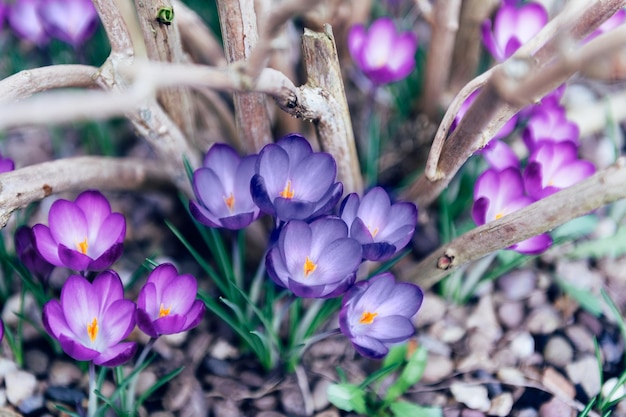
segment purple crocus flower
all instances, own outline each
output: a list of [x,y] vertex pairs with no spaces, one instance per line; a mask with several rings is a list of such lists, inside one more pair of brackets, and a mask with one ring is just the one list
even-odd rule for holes
[[482,28],[482,32],[483,42],[486,48],[497,61],[502,62],[515,53],[519,47],[531,39],[545,26],[548,21],[548,16],[547,12],[541,4],[530,2],[518,8],[515,0],[505,0],[503,5],[499,9],[496,14],[493,22],[489,19],[484,22]]
[[205,156],[203,167],[194,172],[193,189],[198,202],[190,201],[189,205],[191,213],[199,222],[210,227],[222,227],[234,230],[242,229],[258,218],[260,214],[260,210],[254,202],[250,193],[250,182],[255,170],[257,154],[242,158],[229,146],[224,144],[214,144]]
[[622,8],[613,15],[608,19],[601,24],[597,29],[585,38],[583,42],[586,43],[603,34],[623,24],[626,20],[626,9]]
[[205,304],[200,300],[196,300],[197,290],[197,281],[192,275],[186,274],[179,275],[175,267],[171,264],[166,263],[158,266],[150,273],[146,283],[140,291],[137,302],[136,319],[138,327],[145,333],[151,337],[156,338],[162,335],[174,334],[186,331],[198,325],[202,318],[205,310]]
[[9,8],[9,6],[4,3],[3,0],[0,0],[0,30],[3,28],[5,19],[8,14]]
[[38,223],[33,228],[37,248],[45,260],[56,266],[64,266],[77,271],[96,271],[105,269],[111,266],[122,254],[126,227],[124,216],[119,213],[112,213],[109,201],[98,191],[90,190],[82,193],[72,202],[62,199],[55,201],[50,208],[49,217],[49,227]]
[[417,220],[417,208],[413,203],[403,202],[391,204],[389,196],[382,187],[374,187],[360,200],[358,194],[352,193],[345,198],[340,208],[341,219],[348,225],[350,237],[357,240],[362,246],[364,259],[375,261],[383,261],[389,259],[408,244],[414,233]]
[[266,265],[269,276],[280,286],[287,288],[297,296],[308,298],[328,298],[337,296],[343,293],[354,283],[357,269],[361,262],[362,251],[361,246],[357,241],[348,237],[348,229],[345,223],[340,219],[327,217],[318,219],[309,224],[302,221],[292,220],[283,227],[279,235],[277,243],[270,249],[266,257]]
[[380,85],[402,80],[410,74],[415,67],[415,54],[418,42],[416,34],[409,32],[398,33],[392,19],[384,17],[373,22],[368,31],[361,25],[356,25],[351,28],[348,35],[348,45],[351,56],[362,71],[374,84]]
[[91,0],[46,0],[41,2],[39,9],[39,16],[48,35],[58,39],[71,45],[75,48],[79,46],[94,34],[99,21],[97,12]]
[[577,147],[570,142],[562,142],[558,143],[550,142],[542,142],[529,157],[529,161],[524,172],[524,181],[528,194],[532,197],[539,199],[543,198],[571,185],[575,184],[592,175],[595,171],[594,165],[589,161],[577,159]]
[[131,332],[135,326],[135,305],[132,301],[124,299],[123,286],[119,276],[113,271],[104,271],[97,276],[92,283],[80,276],[74,275],[69,277],[62,288],[60,301],[55,299],[45,304],[43,308],[43,325],[47,332],[60,342],[62,349],[71,357],[80,361],[93,361],[93,364],[112,367],[120,365],[128,361],[134,354],[137,348],[135,342],[122,342]]
[[0,321],[0,342],[1,342],[4,335],[4,324],[1,318]]
[[310,144],[305,138],[297,134],[291,134],[282,138],[275,144],[268,144],[261,151],[257,160],[255,174],[252,178],[250,188],[253,200],[261,210],[283,221],[295,219],[306,220],[329,213],[341,197],[343,190],[343,184],[336,181],[336,164],[331,154],[320,152],[313,152]]
[[541,142],[547,141],[552,142],[570,142],[577,147],[579,136],[579,129],[577,124],[567,120],[565,110],[562,106],[553,101],[547,101],[546,103],[534,106],[534,108],[522,135],[524,142],[531,153]]
[[[524,183],[519,168],[507,168],[501,171],[491,168],[480,175],[475,184],[474,191],[474,203],[472,209],[472,216],[475,223],[479,226],[498,219],[527,206],[536,200],[524,194]],[[507,248],[525,254],[537,254],[546,250],[552,243],[551,237],[547,234],[542,234],[513,245]]]
[[411,319],[418,312],[423,300],[423,292],[418,286],[408,283],[396,283],[395,278],[390,272],[377,275],[366,281],[362,281],[354,285],[346,294],[343,299],[339,317],[340,329],[343,334],[350,339],[356,350],[362,355],[377,359],[384,357],[388,353],[390,345],[404,341],[414,335],[415,329]]
[[3,157],[1,153],[0,155],[0,173],[2,173],[12,171],[15,169],[15,165],[13,160],[12,159]]
[[[477,89],[469,95],[461,105],[450,127],[450,133],[452,133],[465,115],[469,109],[472,104],[475,100],[480,92],[480,89]],[[515,129],[518,118],[517,114],[511,117],[500,129],[493,137],[494,140],[503,138],[507,136]]]
[[510,167],[519,169],[520,165],[520,162],[517,156],[511,148],[505,143],[499,140],[493,139],[479,152],[487,161],[491,167],[497,170],[503,170]]
[[22,38],[35,44],[41,47],[49,42],[49,38],[44,28],[43,22],[39,14],[39,6],[45,2],[42,0],[16,0],[10,8],[8,16],[8,22],[15,33]]
[[19,259],[30,272],[44,283],[47,283],[48,279],[54,268],[54,266],[44,259],[37,249],[35,242],[35,238],[31,228],[25,225],[20,227],[15,231],[14,240],[16,253]]

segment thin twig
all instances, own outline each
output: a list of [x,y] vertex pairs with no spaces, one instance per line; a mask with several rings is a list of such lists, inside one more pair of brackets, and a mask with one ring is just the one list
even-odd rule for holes
[[179,0],[172,1],[175,13],[175,22],[179,29],[184,49],[194,58],[194,62],[215,66],[222,66],[226,65],[226,59],[222,47],[211,30],[206,25],[197,13]]
[[[253,49],[258,42],[257,19],[255,9],[254,0],[218,0],[217,2],[223,41],[227,60],[231,64],[237,61],[243,62],[248,59]],[[237,129],[239,134],[240,146],[247,153],[258,152],[264,145],[272,142],[271,127],[264,95],[252,92],[235,92],[233,96]],[[245,72],[245,66],[241,64],[241,72]]]
[[5,103],[29,97],[36,93],[56,88],[72,87],[87,88],[97,87],[96,79],[99,69],[95,67],[86,65],[57,65],[42,67],[21,71],[0,81],[0,103]]
[[417,283],[425,288],[430,288],[453,270],[472,261],[479,259],[494,251],[508,247],[531,237],[548,231],[570,220],[610,203],[626,197],[626,159],[620,158],[614,165],[577,184],[536,202],[522,209],[472,230],[439,248],[426,258],[412,267],[401,271],[402,278]]
[[30,166],[0,174],[0,229],[5,226],[12,212],[31,203],[42,199],[52,194],[67,191],[80,191],[90,188],[117,190],[123,190],[144,189],[149,186],[162,186],[170,183],[170,173],[159,164],[144,159],[126,158],[110,158],[85,156],[57,160]]
[[431,28],[431,38],[429,52],[426,63],[426,73],[425,75],[423,103],[424,112],[432,119],[438,120],[441,103],[442,94],[446,88],[451,68],[451,63],[454,49],[455,37],[458,29],[461,4],[461,0],[438,0],[434,6],[434,17],[435,21]]

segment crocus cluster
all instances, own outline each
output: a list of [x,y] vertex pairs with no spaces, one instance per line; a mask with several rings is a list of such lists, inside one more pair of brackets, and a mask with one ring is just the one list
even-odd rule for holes
[[6,14],[11,29],[20,37],[39,46],[44,46],[52,39],[58,39],[77,48],[93,35],[99,22],[97,12],[91,0],[16,0],[12,3],[5,0],[0,0],[0,24],[2,20],[2,13]]
[[531,2],[518,6],[518,0],[504,0],[502,5],[497,11],[493,21],[489,19],[484,22],[482,28],[483,43],[495,60],[502,62],[515,53],[521,46],[532,38],[545,26],[549,19],[547,12],[543,6],[539,3]]
[[[474,204],[472,210],[472,216],[476,224],[480,225],[493,221],[522,208],[538,200],[570,186],[592,175],[596,168],[588,161],[578,159],[579,131],[577,125],[567,120],[564,108],[557,102],[562,93],[561,89],[543,100],[537,105],[522,112],[527,118],[525,127],[522,134],[529,156],[526,166],[521,172],[519,158],[504,142],[494,139],[481,151],[490,166],[477,180],[474,190]],[[541,253],[551,245],[552,241],[548,234],[542,234],[516,244],[508,248],[526,254],[534,254]]]
[[[327,298],[344,296],[343,314],[345,321],[341,328],[361,353],[371,357],[380,357],[386,354],[389,343],[405,340],[414,333],[404,326],[384,332],[379,329],[386,321],[382,317],[402,317],[411,328],[410,319],[417,311],[421,303],[422,293],[414,284],[396,284],[393,277],[367,291],[367,303],[371,316],[363,323],[354,315],[364,312],[351,309],[361,291],[351,291],[357,285],[365,291],[363,284],[356,284],[358,268],[364,260],[383,261],[390,259],[406,246],[414,234],[417,218],[417,209],[413,203],[392,203],[386,191],[379,187],[373,188],[362,197],[355,193],[346,196],[339,209],[339,216],[333,215],[333,210],[341,198],[343,186],[336,178],[336,162],[330,154],[314,151],[308,141],[300,135],[290,134],[273,144],[268,144],[256,155],[240,158],[226,145],[215,145],[208,151],[203,167],[195,171],[193,186],[197,201],[190,202],[190,211],[198,221],[208,226],[241,229],[257,218],[258,212],[272,216],[277,227],[265,259],[268,276],[279,286],[287,289],[296,296],[308,298]],[[402,288],[411,288],[403,302],[409,305],[386,304],[384,309],[378,304],[371,304],[372,299],[388,296],[398,285]]]
[[[116,366],[126,362],[136,353],[136,343],[124,341],[136,326],[154,340],[162,335],[184,332],[198,325],[205,311],[204,302],[196,300],[198,286],[195,278],[188,274],[179,275],[175,267],[170,264],[159,265],[151,272],[139,294],[137,303],[124,298],[124,288],[119,275],[109,268],[121,256],[126,227],[124,216],[111,210],[110,204],[100,191],[89,190],[82,193],[73,201],[59,199],[52,204],[49,214],[49,225],[37,224],[32,229],[27,226],[20,227],[15,236],[16,251],[20,260],[33,275],[46,282],[54,266],[64,266],[81,274],[70,276],[62,286],[60,300],[53,299],[45,304],[43,310],[43,323],[47,332],[58,341],[65,352],[74,359],[104,366]],[[102,271],[90,282],[87,278],[92,271]]]
[[352,27],[348,35],[348,48],[353,59],[362,72],[376,85],[386,84],[404,79],[415,69],[415,54],[418,44],[417,36],[412,32],[398,32],[394,23],[390,18],[384,17],[374,21],[367,31],[363,25],[359,24]]

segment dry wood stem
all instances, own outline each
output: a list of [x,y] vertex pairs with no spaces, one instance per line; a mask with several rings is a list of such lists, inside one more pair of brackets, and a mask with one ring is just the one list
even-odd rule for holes
[[502,249],[531,237],[548,231],[570,220],[610,203],[626,197],[626,159],[620,158],[614,165],[575,185],[536,202],[520,210],[469,231],[446,245],[439,248],[422,261],[412,267],[402,271],[402,278],[417,283],[425,288],[430,288],[453,270],[470,262],[481,258],[494,251]]
[[57,160],[30,166],[0,174],[0,229],[5,226],[12,212],[31,203],[42,199],[52,194],[67,191],[80,191],[90,188],[124,190],[144,189],[150,186],[161,186],[170,183],[170,173],[160,164],[142,159],[128,158],[110,158],[85,156]]

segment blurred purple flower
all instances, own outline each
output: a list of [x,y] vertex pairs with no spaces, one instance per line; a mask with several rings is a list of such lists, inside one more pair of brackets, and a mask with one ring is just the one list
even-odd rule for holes
[[0,321],[0,342],[1,342],[4,335],[4,324],[1,318]]
[[127,362],[134,354],[137,348],[134,342],[122,342],[131,332],[135,326],[135,305],[132,301],[124,299],[123,286],[119,276],[113,271],[104,271],[97,276],[92,283],[80,276],[74,275],[69,277],[62,288],[60,301],[55,299],[45,304],[43,308],[43,325],[47,332],[60,342],[62,349],[71,357],[80,361],[92,361],[97,365],[113,367]]
[[197,292],[197,280],[191,275],[187,274],[179,275],[175,267],[168,263],[157,266],[150,274],[146,283],[140,291],[137,302],[136,319],[138,327],[150,337],[156,338],[162,335],[174,334],[186,331],[198,325],[202,318],[205,310],[205,304],[200,300],[196,300]]
[[214,144],[205,156],[203,167],[194,172],[193,189],[198,202],[190,201],[189,205],[192,215],[200,222],[210,227],[222,227],[235,230],[244,228],[258,218],[260,214],[260,210],[254,202],[250,193],[250,181],[255,172],[255,167],[257,155],[251,155],[242,159],[230,146],[223,144]]
[[79,46],[93,35],[98,25],[99,20],[97,12],[91,0],[45,0],[40,3],[39,10],[39,16],[48,35],[58,39],[71,45],[75,48]]
[[364,259],[375,261],[382,261],[387,260],[407,245],[413,236],[417,220],[417,208],[413,203],[403,202],[392,204],[386,191],[380,187],[375,187],[365,194],[362,201],[355,192],[347,196],[342,203],[340,209],[340,215],[342,219],[349,227],[349,236],[359,242],[362,246]]
[[38,223],[33,228],[37,248],[45,260],[57,266],[64,266],[77,271],[96,271],[105,269],[111,266],[122,254],[126,227],[124,216],[119,213],[112,213],[109,201],[98,191],[90,190],[82,193],[72,202],[61,199],[54,202],[50,208],[49,217],[49,227]]
[[383,357],[388,353],[390,345],[405,341],[415,333],[415,329],[411,319],[418,312],[423,300],[423,292],[418,286],[408,283],[396,283],[395,277],[389,272],[377,275],[366,281],[358,282],[347,292],[343,299],[339,317],[340,329],[343,334],[350,339],[356,350],[364,356],[378,359]]
[[545,26],[548,21],[548,16],[547,12],[541,4],[530,2],[518,8],[516,4],[515,0],[505,0],[504,3],[497,12],[493,22],[489,19],[484,22],[482,26],[482,36],[484,45],[491,54],[497,61],[502,62],[515,53],[519,47],[531,39]]
[[329,298],[343,294],[355,281],[356,271],[361,262],[362,251],[361,246],[357,241],[348,237],[348,230],[346,225],[340,218],[319,218],[310,224],[297,220],[290,221],[282,229],[279,235],[277,243],[270,249],[266,257],[266,265],[269,276],[280,286],[287,288],[297,296],[308,298]]
[[18,36],[39,46],[43,46],[49,42],[49,37],[44,28],[43,22],[39,14],[39,6],[43,4],[43,0],[16,0],[11,6],[8,15],[8,21],[12,29]]
[[348,45],[351,56],[362,71],[374,84],[380,85],[402,80],[410,74],[415,67],[415,54],[418,42],[415,34],[411,32],[398,33],[392,19],[384,17],[373,22],[368,31],[361,25],[356,25],[351,28],[348,35]]
[[3,28],[5,19],[7,17],[9,9],[9,6],[2,1],[4,0],[0,0],[0,30]]
[[520,162],[517,156],[507,144],[499,140],[494,139],[489,142],[480,152],[483,157],[487,160],[491,168],[498,170],[503,170],[510,167],[520,169]]
[[[481,89],[477,89],[469,95],[465,101],[461,105],[458,112],[450,126],[450,134],[455,130],[457,126],[465,115],[477,97]],[[511,117],[501,128],[494,136],[492,139],[500,139],[506,137],[515,129],[518,118],[517,114]]]
[[556,143],[547,141],[541,143],[530,156],[529,160],[524,172],[524,181],[526,189],[529,195],[534,198],[539,199],[546,197],[562,189],[577,183],[590,176],[595,172],[595,167],[591,162],[578,159],[576,146],[570,142],[564,142]]
[[569,142],[578,147],[579,139],[579,130],[578,125],[568,120],[564,108],[552,101],[549,101],[544,104],[534,106],[532,113],[522,134],[523,140],[530,152],[533,152],[536,147],[541,143],[545,141],[552,142]]
[[250,189],[254,202],[262,211],[278,218],[283,221],[295,219],[306,220],[329,213],[341,197],[343,190],[343,184],[336,181],[336,164],[331,154],[320,152],[314,152],[306,139],[298,134],[291,134],[282,138],[275,144],[268,144],[261,150],[256,165],[256,170],[250,185]]
[[15,165],[13,160],[10,158],[6,158],[1,155],[3,154],[0,154],[0,173],[2,173],[12,171],[15,169]]
[[35,242],[35,237],[31,228],[25,225],[19,227],[16,231],[14,237],[15,248],[18,258],[30,272],[45,284],[46,284],[50,275],[54,268],[54,266],[44,259],[37,249]]
[[[534,202],[534,199],[524,194],[524,183],[519,168],[507,168],[501,171],[491,168],[480,175],[475,184],[474,191],[474,203],[472,209],[472,216],[475,223],[479,226],[498,219],[527,206]],[[552,243],[551,237],[547,234],[542,234],[513,245],[507,248],[525,254],[537,254],[546,250]]]
[[605,21],[593,32],[584,39],[583,43],[586,43],[603,34],[623,24],[626,20],[626,9],[622,8]]

